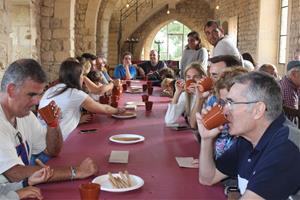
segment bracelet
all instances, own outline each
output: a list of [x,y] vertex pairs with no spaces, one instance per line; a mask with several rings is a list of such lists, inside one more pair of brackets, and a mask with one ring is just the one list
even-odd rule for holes
[[25,187],[29,186],[28,182],[28,178],[25,178],[22,182],[22,186]]
[[76,170],[72,165],[70,168],[71,172],[71,176],[70,179],[73,180],[76,178],[76,173],[77,175]]

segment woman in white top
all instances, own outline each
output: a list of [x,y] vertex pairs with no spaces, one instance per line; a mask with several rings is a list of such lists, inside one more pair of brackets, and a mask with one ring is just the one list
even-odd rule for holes
[[187,38],[188,36],[188,43],[186,46],[186,47],[183,52],[180,63],[180,67],[181,73],[180,72],[181,77],[184,77],[184,73],[185,69],[190,63],[195,62],[199,62],[206,73],[207,69],[208,59],[208,54],[207,49],[201,46],[201,40],[199,36],[199,33],[195,31],[191,31],[193,32],[188,33]]
[[186,69],[184,75],[185,81],[192,80],[196,82],[192,83],[186,88],[185,83],[183,80],[177,80],[175,84],[176,89],[171,103],[168,105],[168,109],[165,116],[165,124],[172,124],[176,122],[182,114],[186,117],[191,127],[194,128],[196,127],[196,120],[195,115],[201,108],[204,101],[204,97],[200,94],[196,88],[196,83],[198,80],[199,82],[202,77],[206,76],[205,72],[200,64],[201,63],[191,63]]
[[66,60],[61,64],[59,74],[59,83],[52,87],[47,90],[40,101],[39,108],[41,108],[49,104],[53,99],[62,111],[62,119],[59,121],[64,141],[72,131],[76,128],[79,123],[81,115],[81,107],[92,113],[100,113],[109,115],[124,112],[124,109],[114,108],[108,105],[101,104],[95,101],[87,94],[82,90],[83,76],[82,69],[82,65],[78,62],[74,60]]

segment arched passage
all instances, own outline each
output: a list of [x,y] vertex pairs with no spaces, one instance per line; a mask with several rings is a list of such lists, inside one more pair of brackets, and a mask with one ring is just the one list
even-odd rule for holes
[[[203,45],[209,49],[211,47],[204,37],[203,27],[206,21],[213,16],[213,11],[211,11],[209,6],[206,2],[202,2],[200,6],[202,7],[201,11],[197,10],[198,15],[194,15],[196,9],[191,4],[190,10],[191,16],[187,16],[187,12],[183,12],[182,6],[186,9],[186,7],[183,3],[179,3],[176,7],[176,9],[173,9],[169,15],[166,15],[167,7],[162,9],[150,18],[143,23],[136,31],[134,31],[130,37],[139,38],[139,43],[135,46],[133,54],[135,59],[140,59],[142,54],[142,50],[144,47],[144,55],[148,55],[151,47],[151,43],[155,35],[161,28],[172,20],[176,20],[180,22],[190,28],[193,27],[193,30],[199,32]],[[126,44],[123,44],[122,48],[123,52],[126,48]],[[195,18],[192,21],[191,18]]]

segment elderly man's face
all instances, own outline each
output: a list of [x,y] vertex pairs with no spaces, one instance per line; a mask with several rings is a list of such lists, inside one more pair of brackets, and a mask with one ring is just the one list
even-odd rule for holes
[[207,39],[211,45],[215,46],[220,39],[224,36],[223,31],[218,28],[216,24],[213,24],[213,25],[209,27],[205,27],[204,31]]
[[33,106],[38,105],[45,86],[45,84],[36,82],[30,79],[26,79],[22,85],[23,86],[19,86],[12,84],[8,86],[9,99],[12,111],[16,117],[23,117],[29,115],[30,111]]
[[157,63],[158,61],[158,53],[155,51],[150,51],[150,61],[153,63]]
[[249,102],[245,96],[245,92],[247,89],[248,85],[236,83],[231,88],[229,92],[226,97],[227,102],[228,101],[232,103],[226,104],[224,108],[224,112],[229,122],[228,124],[229,126],[229,133],[236,136],[241,135],[248,135],[246,134],[252,131],[255,126],[255,121],[253,117],[253,107],[254,107],[256,103],[251,104],[253,103],[248,104],[244,103],[236,104],[234,103],[241,102]]
[[299,88],[300,88],[300,69],[298,70],[299,69],[295,70],[291,73],[290,77],[293,83]]

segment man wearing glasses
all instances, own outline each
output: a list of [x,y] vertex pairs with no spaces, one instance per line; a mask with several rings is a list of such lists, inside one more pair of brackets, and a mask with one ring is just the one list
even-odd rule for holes
[[[18,182],[23,180],[42,167],[36,166],[30,166],[29,162],[33,154],[38,154],[42,153],[51,157],[59,154],[63,144],[62,135],[59,126],[48,125],[47,129],[42,126],[36,117],[31,111],[32,107],[38,104],[44,89],[46,82],[46,75],[39,64],[35,61],[31,59],[21,59],[12,63],[7,69],[2,78],[0,96],[0,175],[0,183],[6,182],[5,178],[12,182]],[[79,166],[74,166],[62,167],[58,169],[54,169],[54,174],[49,181],[64,180],[87,177],[97,172],[97,166],[90,158],[86,158]],[[56,115],[60,116],[60,109],[55,105],[53,105]]]
[[222,128],[220,127],[210,130],[205,129],[202,123],[200,113],[197,114],[197,120],[199,132],[201,136],[201,141],[199,175],[199,182],[206,185],[211,185],[216,183],[229,176],[234,177],[238,177],[238,187],[241,193],[243,199],[286,199],[291,195],[295,194],[300,188],[300,157],[299,148],[300,134],[298,129],[293,126],[291,122],[286,119],[282,112],[282,100],[280,88],[275,79],[268,75],[257,72],[251,72],[235,78],[234,84],[227,95],[224,108],[224,112],[229,122],[229,133],[234,136],[238,137],[236,143],[214,162],[213,156],[214,140]]

